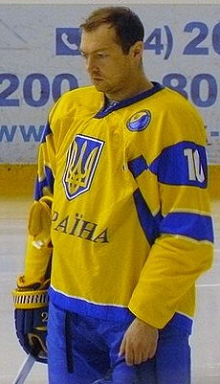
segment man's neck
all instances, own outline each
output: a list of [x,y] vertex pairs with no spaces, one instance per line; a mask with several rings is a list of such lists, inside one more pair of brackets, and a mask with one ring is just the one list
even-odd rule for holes
[[154,86],[152,82],[150,82],[147,78],[143,78],[138,81],[136,81],[134,80],[132,84],[129,88],[124,87],[121,91],[117,91],[116,93],[109,94],[105,94],[106,98],[111,102],[119,102],[119,101],[134,97],[140,94],[145,91],[147,91],[152,88]]

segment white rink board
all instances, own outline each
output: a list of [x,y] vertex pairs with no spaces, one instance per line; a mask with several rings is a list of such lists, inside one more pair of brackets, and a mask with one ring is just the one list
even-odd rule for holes
[[[0,163],[36,163],[37,149],[48,112],[54,101],[60,94],[69,89],[83,85],[89,84],[89,79],[85,71],[83,62],[80,56],[78,48],[79,42],[79,31],[78,26],[91,11],[99,6],[109,5],[109,2],[89,1],[62,4],[55,0],[50,2],[26,4],[21,1],[6,4],[0,1],[0,48],[1,52],[0,71]],[[148,77],[169,86],[176,87],[186,95],[201,112],[207,129],[209,164],[220,164],[220,17],[220,4],[204,4],[200,1],[188,4],[166,4],[158,0],[148,4],[120,1],[113,4],[126,5],[130,4],[131,8],[140,15],[145,27],[145,66]]]

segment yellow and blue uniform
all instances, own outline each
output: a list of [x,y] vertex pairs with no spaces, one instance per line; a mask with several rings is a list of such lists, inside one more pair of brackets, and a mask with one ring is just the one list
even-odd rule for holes
[[177,311],[192,318],[194,311],[194,280],[211,265],[212,253],[212,228],[207,191],[207,169],[205,151],[206,139],[202,121],[192,106],[179,94],[156,85],[153,89],[134,98],[117,104],[108,110],[102,110],[103,95],[92,87],[77,89],[66,94],[60,99],[51,112],[40,149],[39,160],[39,177],[36,199],[41,198],[45,185],[54,191],[52,231],[53,261],[51,288],[51,300],[62,308],[104,318],[126,316],[128,308],[138,317],[159,328],[163,327]]
[[50,293],[50,303],[65,311],[106,321],[130,321],[135,316],[161,330],[172,320],[182,329],[190,329],[195,307],[195,280],[211,266],[213,253],[213,233],[207,185],[206,135],[202,120],[196,110],[184,97],[173,91],[155,83],[153,88],[134,97],[111,105],[105,105],[104,95],[92,86],[74,90],[63,95],[51,110],[39,150],[38,177],[35,196],[36,200],[48,194],[53,195],[51,236],[53,245],[53,257]]

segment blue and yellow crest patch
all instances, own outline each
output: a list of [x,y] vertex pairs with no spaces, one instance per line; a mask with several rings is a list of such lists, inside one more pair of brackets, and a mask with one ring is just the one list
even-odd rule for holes
[[76,135],[76,136],[68,151],[67,156],[66,164],[63,176],[63,184],[67,198],[71,200],[90,189],[91,184],[98,164],[98,163],[104,143],[103,141],[90,137],[82,135]]
[[137,112],[131,116],[127,122],[127,128],[131,131],[141,131],[147,128],[151,120],[151,115],[149,111],[147,110],[142,110],[138,112]]

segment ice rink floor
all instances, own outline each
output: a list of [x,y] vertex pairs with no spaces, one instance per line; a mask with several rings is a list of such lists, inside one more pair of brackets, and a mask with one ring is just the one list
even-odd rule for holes
[[[19,345],[14,331],[13,310],[11,291],[15,286],[16,279],[23,269],[23,258],[25,246],[26,226],[28,212],[31,200],[27,197],[15,197],[7,198],[0,196],[0,310],[0,384],[12,384],[17,372],[24,360],[26,356]],[[212,269],[202,276],[198,281],[198,298],[197,311],[195,319],[193,335],[191,339],[192,351],[192,384],[220,384],[220,200],[212,201],[216,240],[215,245],[215,260]],[[47,373],[46,366],[36,362],[25,383],[26,384],[47,384]]]

